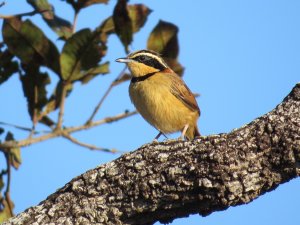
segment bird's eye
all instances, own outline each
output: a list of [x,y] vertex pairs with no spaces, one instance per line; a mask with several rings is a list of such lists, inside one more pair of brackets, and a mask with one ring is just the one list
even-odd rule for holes
[[142,55],[139,57],[140,61],[145,61],[146,57]]

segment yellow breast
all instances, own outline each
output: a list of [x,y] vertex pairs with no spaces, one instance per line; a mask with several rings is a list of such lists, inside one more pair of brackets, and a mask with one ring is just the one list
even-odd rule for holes
[[198,112],[192,110],[187,107],[176,97],[171,93],[170,89],[172,82],[172,77],[166,75],[162,73],[158,73],[148,79],[141,82],[131,83],[129,87],[129,91],[130,97],[132,101],[136,108],[146,121],[155,127],[160,131],[164,133],[171,133],[182,130],[186,124],[195,125],[199,116]]

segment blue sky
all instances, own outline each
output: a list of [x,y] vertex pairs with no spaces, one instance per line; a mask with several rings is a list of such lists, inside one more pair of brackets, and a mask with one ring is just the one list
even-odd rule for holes
[[[184,80],[193,91],[201,94],[198,101],[202,114],[198,124],[203,135],[228,132],[245,124],[273,109],[290,91],[295,84],[300,81],[300,1],[296,0],[283,1],[275,0],[253,0],[169,1],[150,1],[142,1],[153,10],[144,28],[135,37],[130,49],[137,50],[145,48],[148,35],[160,19],[176,24],[179,28],[180,55],[179,59],[185,68]],[[29,207],[35,205],[76,176],[98,165],[112,160],[119,156],[98,152],[93,152],[73,144],[63,139],[57,138],[22,149],[23,163],[18,171],[13,172],[11,196],[16,205],[15,212],[20,212]],[[283,185],[249,204],[230,208],[226,211],[214,213],[204,218],[197,215],[175,221],[171,224],[224,224],[274,224],[299,224],[300,179],[297,179]],[[76,84],[75,90],[66,101],[65,125],[79,125],[87,119],[110,83],[123,70],[123,65],[117,64],[112,60],[126,55],[116,35],[109,38],[109,50],[106,59],[111,61],[111,74],[96,79],[87,85]],[[134,150],[153,139],[157,132],[138,115],[119,122],[98,127],[94,129],[76,134],[76,138],[94,145],[128,151]],[[14,76],[0,88],[0,101],[2,105],[0,113],[0,120],[24,126],[30,127],[31,123],[26,109],[26,101],[23,95],[18,77]],[[128,96],[128,82],[113,90],[96,117],[98,119],[123,112],[125,109],[134,110]],[[112,1],[107,5],[100,5],[86,9],[79,15],[77,30],[87,27],[94,28],[105,18],[111,14],[116,1]],[[0,8],[0,14],[9,14],[27,12],[32,10],[24,1],[8,0],[6,6]],[[72,10],[59,0],[49,1],[55,5],[56,13],[72,21]],[[43,27],[48,37],[61,47],[61,42],[57,41],[54,33],[46,26],[37,14],[31,19],[37,24]],[[13,131],[17,139],[25,138],[28,134],[10,128],[6,128]],[[57,78],[52,76],[52,82],[56,82]],[[168,136],[172,139],[180,134]],[[0,164],[4,163],[4,159],[0,157]],[[50,94],[53,86],[48,87]],[[138,0],[130,3],[140,3]],[[41,125],[39,129],[46,129]],[[52,117],[56,117],[55,112]]]

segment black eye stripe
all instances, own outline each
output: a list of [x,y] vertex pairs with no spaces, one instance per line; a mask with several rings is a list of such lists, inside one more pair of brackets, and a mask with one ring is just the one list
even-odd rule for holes
[[151,58],[147,56],[143,55],[138,55],[140,56],[137,56],[133,58],[135,61],[142,62],[150,60]]
[[135,57],[132,59],[138,62],[142,63],[151,67],[153,67],[159,70],[162,70],[166,68],[166,66],[160,62],[160,61],[155,58],[145,55],[140,55]]

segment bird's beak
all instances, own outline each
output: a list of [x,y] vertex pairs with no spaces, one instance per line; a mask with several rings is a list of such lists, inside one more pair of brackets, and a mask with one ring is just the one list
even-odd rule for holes
[[128,63],[132,61],[131,59],[125,58],[119,58],[114,61],[118,62],[123,63]]

